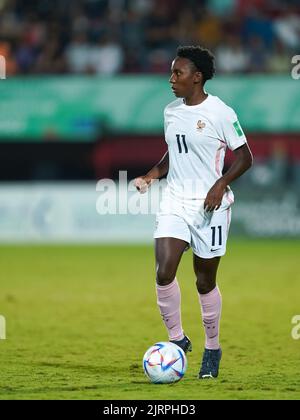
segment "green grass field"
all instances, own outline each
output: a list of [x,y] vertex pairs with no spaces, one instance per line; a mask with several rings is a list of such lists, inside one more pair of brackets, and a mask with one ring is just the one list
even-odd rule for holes
[[190,354],[188,370],[182,381],[173,385],[151,385],[143,374],[141,362],[145,350],[156,341],[168,339],[156,305],[154,283],[154,258],[152,247],[123,246],[4,246],[0,247],[1,275],[0,312],[7,320],[7,340],[0,340],[0,399],[161,399],[300,399],[300,340],[292,340],[292,316],[300,313],[299,241],[235,241],[231,239],[227,254],[222,260],[219,271],[219,283],[223,296],[223,312],[221,330],[223,356],[219,379],[210,381],[198,381],[197,376],[204,338],[192,267],[191,251],[184,255],[178,274],[182,290],[183,327],[193,342],[194,351]]

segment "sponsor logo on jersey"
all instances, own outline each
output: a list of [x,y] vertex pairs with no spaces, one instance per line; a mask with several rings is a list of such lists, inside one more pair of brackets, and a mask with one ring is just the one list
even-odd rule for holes
[[205,123],[200,120],[197,122],[197,130],[202,131],[203,129],[206,125]]
[[237,121],[233,123],[233,125],[239,137],[243,136],[244,134],[240,125],[239,121],[237,119]]

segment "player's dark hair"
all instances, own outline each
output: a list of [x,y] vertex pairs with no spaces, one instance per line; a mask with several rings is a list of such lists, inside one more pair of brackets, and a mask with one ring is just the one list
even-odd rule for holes
[[207,49],[203,48],[200,46],[179,46],[177,50],[177,56],[183,58],[189,59],[195,66],[197,70],[202,73],[203,77],[203,84],[208,80],[213,78],[215,71],[214,55]]

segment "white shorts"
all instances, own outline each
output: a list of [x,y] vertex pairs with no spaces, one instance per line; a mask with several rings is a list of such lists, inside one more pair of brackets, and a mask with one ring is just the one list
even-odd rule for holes
[[217,211],[209,212],[204,211],[204,200],[184,200],[176,198],[168,192],[164,193],[160,206],[160,210],[157,214],[156,219],[156,225],[154,234],[154,238],[171,237],[183,240],[189,244],[195,255],[207,259],[224,255],[226,251],[226,245],[231,219],[231,207],[234,201],[234,197],[231,190],[224,194],[221,207]]

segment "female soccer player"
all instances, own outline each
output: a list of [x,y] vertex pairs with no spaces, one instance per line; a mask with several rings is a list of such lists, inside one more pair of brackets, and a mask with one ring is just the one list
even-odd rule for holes
[[[204,89],[205,82],[213,77],[215,72],[214,58],[210,51],[199,46],[184,46],[178,48],[177,55],[172,64],[170,82],[172,89],[177,99],[169,104],[164,110],[165,139],[169,149],[157,165],[145,175],[135,179],[135,186],[141,193],[145,192],[153,181],[168,174],[167,183],[157,216],[155,233],[156,279],[157,302],[170,339],[186,352],[192,350],[191,342],[182,329],[180,304],[181,300],[180,288],[176,278],[177,269],[183,253],[188,246],[193,249],[193,263],[206,338],[205,347],[199,374],[200,379],[217,377],[222,353],[219,341],[219,327],[221,311],[221,295],[216,282],[216,275],[221,256],[225,254],[226,244],[231,218],[231,207],[235,198],[228,185],[252,166],[252,155],[243,132],[234,111],[216,96],[207,93]],[[225,153],[227,146],[234,151],[235,160],[226,173],[222,174]]]

